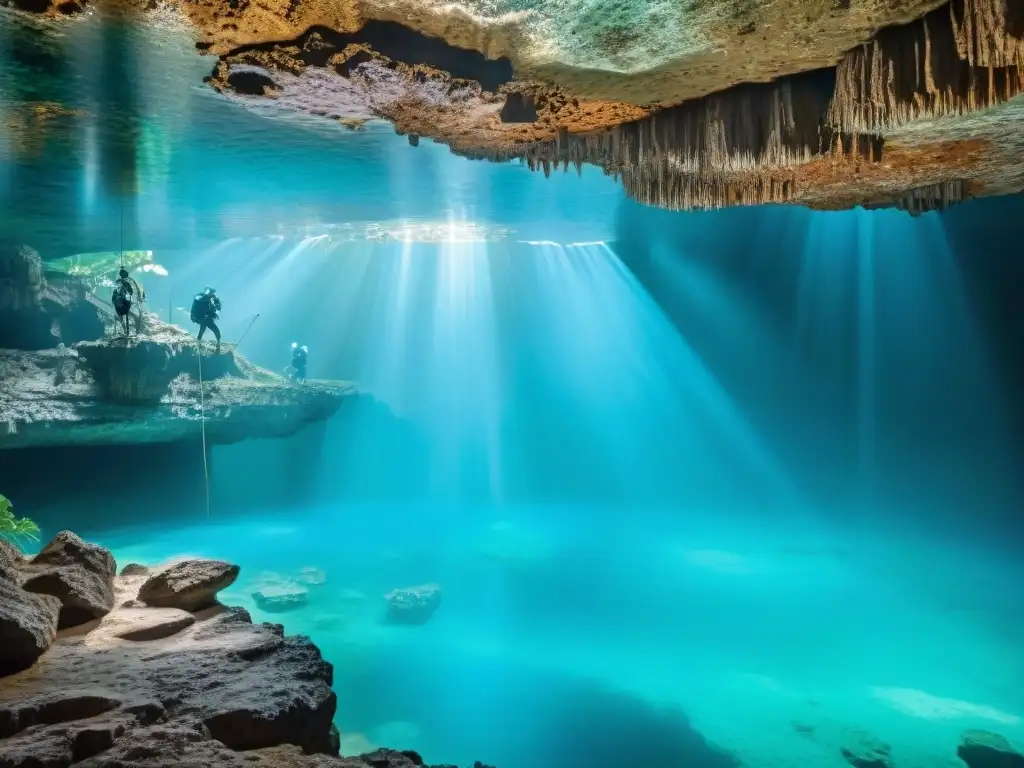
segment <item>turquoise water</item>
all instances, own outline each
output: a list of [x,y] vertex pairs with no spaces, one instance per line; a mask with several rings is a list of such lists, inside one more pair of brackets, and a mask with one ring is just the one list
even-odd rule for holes
[[[953,551],[920,536],[907,540],[816,528],[808,521],[769,531],[727,519],[700,518],[654,533],[629,522],[587,531],[578,524],[594,510],[553,507],[460,510],[477,523],[452,522],[453,510],[426,506],[341,505],[323,508],[281,509],[271,516],[109,533],[101,538],[122,563],[192,555],[226,558],[242,565],[242,576],[223,598],[248,608],[256,620],[284,621],[289,631],[311,635],[335,667],[344,750],[355,754],[375,743],[420,750],[432,760],[465,764],[481,758],[511,768],[560,765],[586,757],[586,765],[646,764],[724,766],[735,763],[700,746],[702,737],[751,766],[843,766],[838,750],[861,728],[890,744],[898,766],[956,766],[955,747],[963,728],[982,727],[1018,739],[1024,737],[1020,605],[1010,585],[1021,583],[1019,566],[999,563],[979,552]],[[327,583],[310,588],[308,606],[286,613],[262,613],[250,595],[266,569],[293,578],[308,565],[322,570]],[[384,594],[392,588],[427,582],[441,584],[444,601],[431,621],[423,626],[386,625]]]
[[[955,768],[958,737],[967,728],[991,729],[1024,746],[1024,566],[1020,562],[1022,311],[1018,297],[1020,204],[1008,197],[914,219],[894,212],[819,213],[793,207],[678,214],[640,208],[595,169],[546,179],[517,165],[467,162],[426,141],[414,149],[381,124],[359,132],[219,99],[200,84],[210,65],[168,24],[132,31],[101,27],[94,17],[49,30],[27,29],[0,9],[0,230],[54,258],[85,251],[149,248],[168,274],[143,274],[151,311],[186,326],[188,300],[211,283],[225,302],[221,328],[256,364],[282,371],[293,340],[310,346],[310,377],[358,381],[363,396],[295,438],[212,448],[208,517],[201,445],[51,453],[0,462],[0,489],[49,533],[68,526],[112,548],[120,565],[198,555],[238,562],[242,577],[222,598],[313,639],[335,666],[343,750],[354,755],[377,745],[420,750],[429,761],[515,767],[839,768],[842,749],[877,738],[890,745],[895,768]],[[388,591],[437,584],[443,600],[428,622],[413,627],[386,623]],[[283,613],[262,610],[253,593],[270,582],[298,584],[307,602]],[[26,122],[27,109],[45,101],[78,111],[43,127]]]

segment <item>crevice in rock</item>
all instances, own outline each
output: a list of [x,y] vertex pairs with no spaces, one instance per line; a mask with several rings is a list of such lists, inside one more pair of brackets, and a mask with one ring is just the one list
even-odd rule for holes
[[47,13],[51,6],[49,0],[13,0],[12,6],[17,9],[28,13],[39,14]]
[[500,120],[505,123],[534,123],[538,118],[538,111],[532,94],[526,93],[514,92],[508,94],[500,113]]
[[230,72],[227,77],[228,84],[238,93],[251,96],[261,96],[270,95],[277,90],[273,80],[265,74],[250,69],[248,70],[235,70]]
[[[452,78],[476,82],[485,91],[494,92],[514,78],[512,64],[506,57],[490,60],[479,52],[452,46],[440,38],[432,37],[395,22],[373,20],[356,33],[340,33],[325,27],[314,27],[293,41],[263,43],[239,47],[223,58],[234,58],[247,54],[260,52],[269,54],[280,48],[296,48],[300,60],[308,66],[327,67],[332,56],[343,51],[350,46],[363,46],[397,64],[403,64],[409,67],[426,67],[448,73]],[[353,64],[338,73],[345,75]]]
[[20,707],[0,710],[0,738],[8,738],[31,727],[41,725],[53,725],[91,718],[111,711],[121,706],[121,701],[108,697],[86,694],[80,695],[66,694],[61,697],[42,701],[31,701]]

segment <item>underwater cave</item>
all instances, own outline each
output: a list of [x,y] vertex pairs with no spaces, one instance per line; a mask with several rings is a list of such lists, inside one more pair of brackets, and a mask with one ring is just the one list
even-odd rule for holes
[[795,0],[771,8],[711,1],[700,17],[665,1],[636,5],[459,0],[455,4],[297,1],[269,7],[241,0],[53,3],[0,6],[0,766],[392,768],[910,768],[1024,766],[1024,526],[1024,301],[1020,221],[1024,213],[1024,15],[1011,0],[881,1],[867,23],[857,2],[813,14]]

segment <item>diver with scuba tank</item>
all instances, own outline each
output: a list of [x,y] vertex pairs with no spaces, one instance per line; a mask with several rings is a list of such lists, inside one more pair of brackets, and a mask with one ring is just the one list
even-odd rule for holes
[[194,297],[191,309],[191,321],[200,326],[196,339],[201,342],[207,328],[212,331],[216,340],[216,353],[220,354],[221,332],[215,321],[218,317],[222,306],[214,288],[206,287],[204,291]]
[[122,267],[119,272],[112,296],[112,302],[118,324],[126,337],[130,336],[130,313],[135,295],[134,286],[127,270]]

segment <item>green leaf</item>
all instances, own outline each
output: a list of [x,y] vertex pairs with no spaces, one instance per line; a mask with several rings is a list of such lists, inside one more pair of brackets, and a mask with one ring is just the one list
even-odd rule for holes
[[114,276],[123,265],[125,269],[131,271],[153,261],[153,251],[148,251],[115,251],[78,254],[44,263],[46,273],[88,278],[98,278],[106,276]]
[[17,543],[23,538],[38,542],[39,527],[35,522],[27,518],[19,518],[15,517],[12,503],[4,496],[0,494],[0,537],[6,538]]

